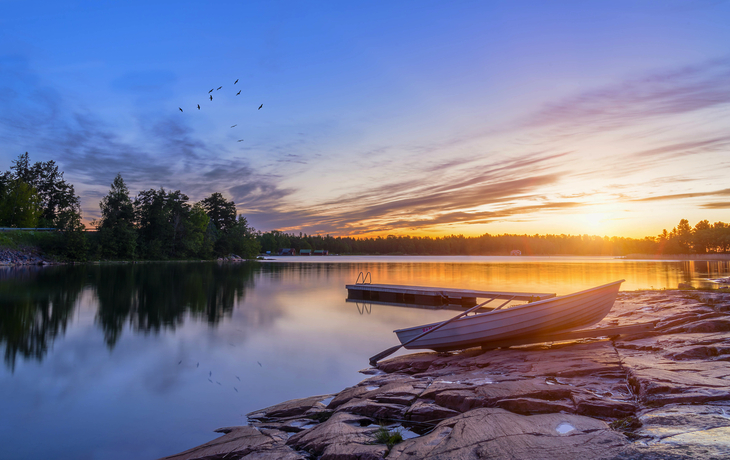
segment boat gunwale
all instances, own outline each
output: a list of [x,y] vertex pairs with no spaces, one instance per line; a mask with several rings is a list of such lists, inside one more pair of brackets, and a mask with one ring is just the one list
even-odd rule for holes
[[[616,285],[626,281],[623,279],[609,283],[573,293],[528,303],[511,307],[501,310],[495,310],[470,316],[466,316],[453,321],[448,329],[453,329],[454,326],[464,321],[472,321],[478,318],[482,318],[488,315],[502,316],[506,313],[513,315],[520,313],[528,307],[533,308],[537,306],[541,306],[546,304],[557,303],[561,300],[568,299],[568,298],[582,295]],[[393,332],[397,334],[403,332],[421,329],[441,324],[441,322],[425,324],[394,330]]]

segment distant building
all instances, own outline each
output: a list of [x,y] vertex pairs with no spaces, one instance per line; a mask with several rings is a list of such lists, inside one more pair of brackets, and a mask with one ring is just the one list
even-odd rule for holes
[[297,254],[296,253],[295,249],[291,248],[282,248],[284,249],[279,249],[278,254],[279,255],[289,255],[293,256]]
[[512,250],[510,254],[512,256],[520,256],[522,251],[514,249],[516,250]]
[[318,249],[313,251],[312,255],[320,255],[318,256],[328,255],[328,250],[327,250]]
[[310,256],[312,252],[312,250],[310,249],[300,249],[299,255],[304,256]]

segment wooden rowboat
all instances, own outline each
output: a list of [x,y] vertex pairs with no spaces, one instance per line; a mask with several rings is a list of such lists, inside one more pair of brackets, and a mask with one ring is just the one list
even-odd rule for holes
[[436,351],[446,351],[481,346],[488,346],[490,342],[499,342],[521,337],[538,336],[577,330],[597,323],[605,317],[613,306],[623,279],[615,282],[567,295],[511,307],[462,317],[452,321],[418,339],[415,338],[443,323],[433,323],[394,331],[403,346],[408,349],[430,349]]

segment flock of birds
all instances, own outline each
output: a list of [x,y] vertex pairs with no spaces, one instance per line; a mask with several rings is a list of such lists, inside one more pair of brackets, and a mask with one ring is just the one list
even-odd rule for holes
[[[218,88],[213,88],[209,91],[208,92],[209,98],[211,102],[213,101],[213,97],[211,93],[214,91],[222,90],[223,86],[219,86]],[[197,104],[197,109],[201,111],[201,107],[200,104]],[[236,96],[240,95],[242,90],[239,90],[236,94]],[[179,112],[184,112],[184,111],[181,106],[180,108],[179,106]],[[263,107],[263,103],[258,107],[258,111],[259,110]],[[235,84],[234,85],[238,83],[239,79],[236,79],[233,84]],[[235,124],[230,127],[234,128],[238,125],[236,124]],[[243,139],[239,139],[238,142],[242,142],[245,140]]]

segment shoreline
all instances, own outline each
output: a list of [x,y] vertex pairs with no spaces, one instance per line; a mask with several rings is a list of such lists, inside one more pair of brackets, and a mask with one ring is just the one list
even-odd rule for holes
[[[291,400],[248,414],[248,425],[215,429],[224,436],[164,459],[179,460],[230,458],[345,460],[349,459],[476,458],[535,458],[593,459],[664,458],[723,458],[730,454],[730,373],[730,293],[666,290],[621,292],[612,311],[600,324],[615,325],[655,322],[655,331],[616,338],[591,339],[490,350],[472,349],[451,353],[421,352],[395,357],[362,372],[372,374],[360,383],[334,394]],[[398,432],[404,440],[400,442],[391,436]]]
[[[252,261],[281,261],[281,259],[267,259],[273,254],[260,254],[254,259],[246,259],[235,255],[207,260],[195,259],[153,260],[105,260],[75,261],[61,260],[53,256],[46,255],[37,247],[23,245],[16,247],[6,247],[0,246],[0,266],[49,265],[119,263],[172,262],[197,262],[224,261],[229,262]],[[628,254],[624,256],[591,255],[550,254],[548,255],[535,255],[535,257],[559,258],[564,257],[602,257],[620,260],[665,261],[669,262],[674,261],[730,261],[730,254]],[[526,256],[511,256],[507,254],[473,255],[445,255],[394,253],[390,254],[332,254],[324,256],[310,256],[316,261],[322,258],[346,256],[393,257],[401,256],[418,257],[506,257],[513,258],[517,261]],[[303,256],[290,256],[300,261]]]

